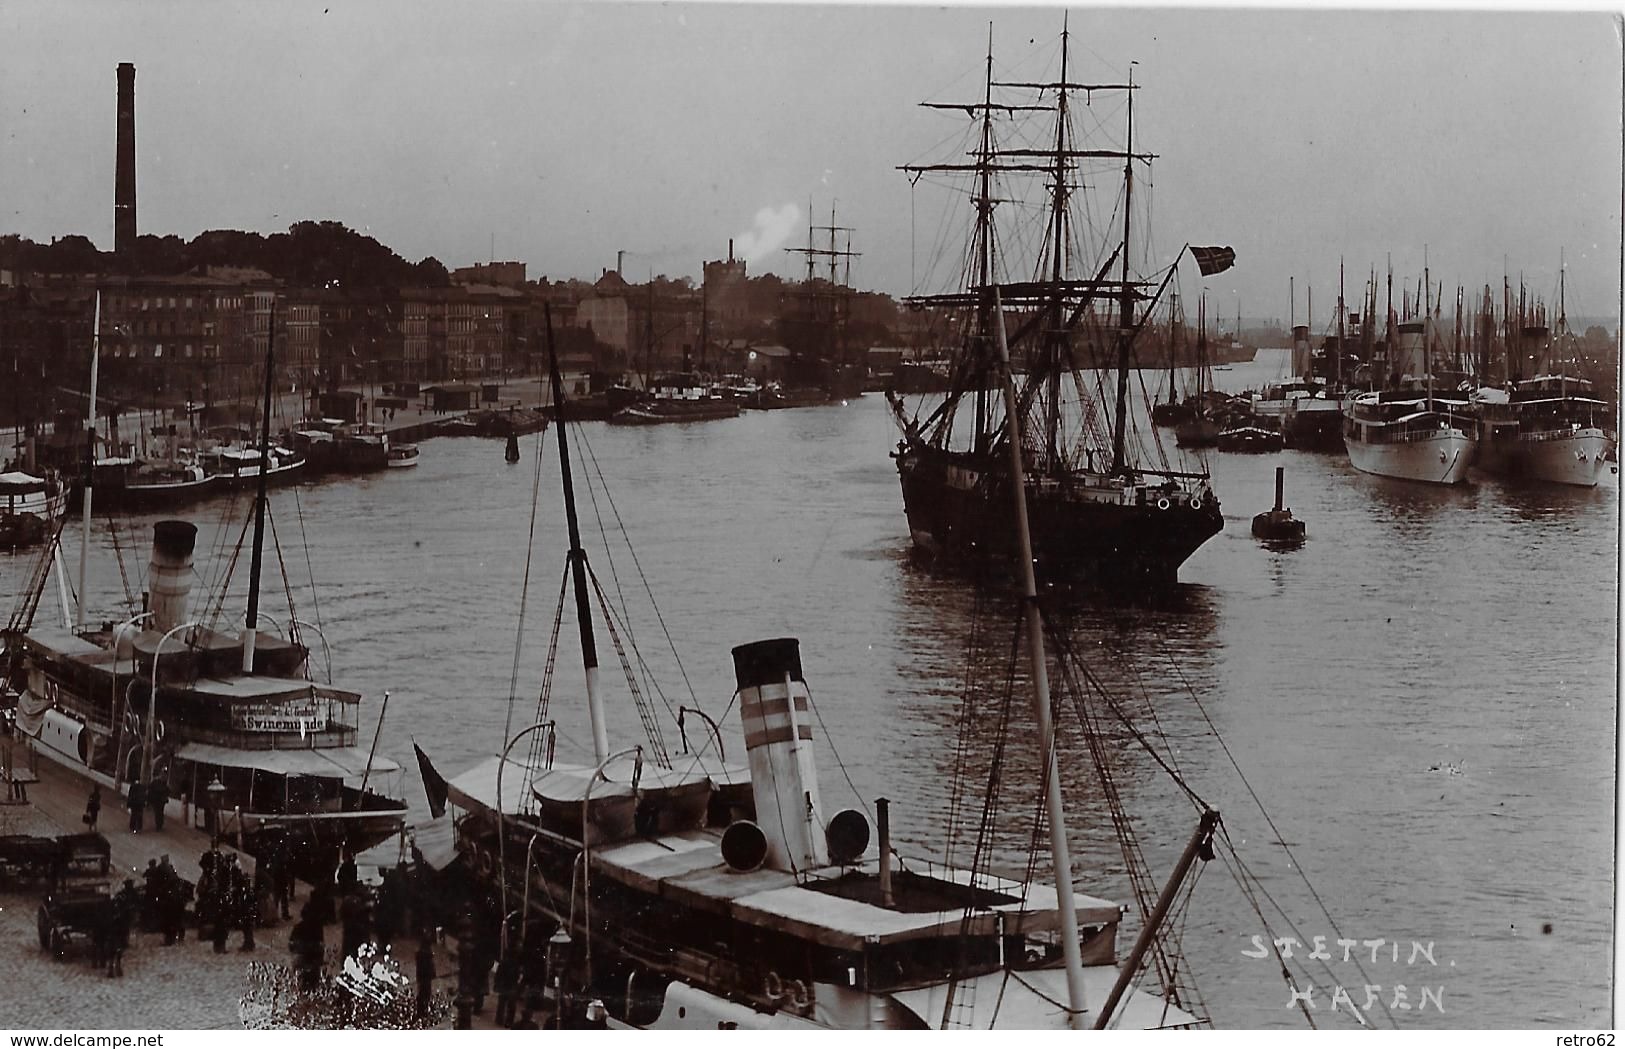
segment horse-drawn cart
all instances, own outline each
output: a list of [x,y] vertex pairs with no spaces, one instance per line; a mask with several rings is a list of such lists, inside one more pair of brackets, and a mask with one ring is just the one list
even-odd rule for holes
[[108,876],[110,868],[110,845],[100,834],[76,834],[54,839],[57,850],[50,877],[50,887],[36,912],[40,947],[60,960],[75,939],[91,940],[111,927],[114,907],[113,888]]

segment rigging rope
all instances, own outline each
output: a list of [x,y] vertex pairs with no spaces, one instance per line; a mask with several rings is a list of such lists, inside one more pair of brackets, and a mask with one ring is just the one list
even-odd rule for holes
[[[527,537],[525,558],[510,680],[510,690],[506,706],[503,739],[505,744],[511,739],[514,706],[517,698],[517,689],[523,643],[525,619],[528,606],[529,581],[534,551],[534,537],[543,459],[542,440],[538,437]],[[561,419],[558,425],[564,425]]]

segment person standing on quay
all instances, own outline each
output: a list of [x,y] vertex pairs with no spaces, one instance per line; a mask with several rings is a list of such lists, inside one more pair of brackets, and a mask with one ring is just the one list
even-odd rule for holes
[[96,833],[98,829],[99,812],[101,807],[101,793],[99,783],[92,787],[88,800],[83,820],[89,833]]
[[139,833],[144,827],[144,813],[147,796],[145,788],[139,780],[132,780],[128,788],[127,801],[129,813],[129,827],[131,833]]
[[244,951],[252,951],[256,949],[255,936],[255,928],[258,918],[258,895],[254,887],[254,881],[240,868],[233,868],[234,909],[236,918],[243,937],[240,949]]
[[161,778],[155,778],[147,787],[147,802],[152,811],[155,830],[161,831],[164,826],[165,808],[169,799],[168,786],[165,780]]

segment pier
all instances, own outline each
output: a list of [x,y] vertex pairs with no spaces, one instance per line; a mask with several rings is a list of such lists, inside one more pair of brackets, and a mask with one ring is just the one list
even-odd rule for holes
[[[184,940],[166,947],[160,934],[133,925],[121,977],[110,977],[90,964],[88,945],[75,944],[62,962],[38,946],[36,919],[44,886],[26,885],[0,889],[0,982],[29,992],[8,996],[4,1025],[18,1029],[67,1027],[242,1030],[238,1002],[247,989],[248,965],[254,962],[292,966],[288,940],[292,919],[256,928],[254,951],[240,951],[241,932],[232,930],[225,953],[215,953],[211,942],[190,926]],[[180,800],[169,802],[164,828],[131,833],[122,797],[105,786],[98,829],[111,845],[110,879],[117,886],[132,878],[139,889],[147,862],[168,857],[179,876],[195,884],[201,875],[199,861],[210,846],[210,835],[191,824],[202,819],[194,810],[186,820]],[[88,791],[83,781],[48,760],[39,759],[26,803],[0,802],[0,833],[53,836],[80,832]],[[436,989],[450,997],[455,993],[457,965],[454,941],[435,945]],[[411,979],[416,938],[403,933],[394,942],[402,973]],[[341,932],[335,922],[325,930],[329,971],[334,967]],[[298,884],[291,910],[295,916],[311,894],[309,885]],[[11,744],[19,766],[27,760],[19,743]],[[241,866],[252,873],[254,860],[241,854]],[[219,847],[230,851],[229,836]]]

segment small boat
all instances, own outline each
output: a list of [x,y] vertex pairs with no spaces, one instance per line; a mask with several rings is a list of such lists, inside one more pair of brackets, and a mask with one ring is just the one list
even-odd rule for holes
[[1276,467],[1275,502],[1274,509],[1254,515],[1251,528],[1254,536],[1270,544],[1294,544],[1302,542],[1306,535],[1306,527],[1304,522],[1293,517],[1291,510],[1284,507],[1284,467]]
[[452,437],[467,436],[477,436],[479,432],[479,427],[475,421],[463,416],[443,420],[434,426],[435,435]]
[[[219,446],[202,454],[200,460],[217,487],[228,489],[250,488],[257,484],[261,468],[261,450],[243,445]],[[266,458],[269,464],[266,470],[267,483],[274,485],[292,483],[303,475],[305,459],[296,452],[280,445],[272,445],[267,450]]]
[[19,471],[0,473],[0,549],[31,545],[43,541],[66,512],[70,489],[50,470],[42,477]]
[[157,510],[180,506],[213,493],[217,488],[216,479],[195,456],[190,458],[152,461],[123,457],[98,459],[93,482],[100,503],[104,508],[131,511]]
[[391,443],[387,451],[387,468],[405,468],[418,466],[419,456],[419,449],[416,444],[404,443],[397,444]]
[[1258,426],[1242,425],[1223,430],[1217,435],[1216,443],[1219,450],[1226,452],[1260,453],[1280,450],[1284,444],[1284,439],[1279,432]]
[[641,425],[712,420],[737,417],[740,413],[739,405],[690,374],[664,377],[651,385],[650,396],[615,412],[609,419],[609,423],[621,425]]

